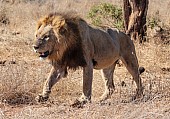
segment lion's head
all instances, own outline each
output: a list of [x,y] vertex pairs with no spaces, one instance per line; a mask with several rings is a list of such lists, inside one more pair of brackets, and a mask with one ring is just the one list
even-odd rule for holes
[[35,35],[35,41],[33,46],[35,51],[38,53],[39,53],[39,57],[45,59],[43,58],[48,58],[49,60],[56,61],[61,64],[63,65],[63,64],[67,65],[72,68],[72,67],[75,68],[79,66],[84,66],[86,63],[84,59],[82,47],[81,39],[78,26],[78,21],[81,20],[80,18],[76,16],[72,16],[67,14],[61,14],[55,13],[53,14],[49,14],[49,15],[42,18],[38,21],[37,27]]

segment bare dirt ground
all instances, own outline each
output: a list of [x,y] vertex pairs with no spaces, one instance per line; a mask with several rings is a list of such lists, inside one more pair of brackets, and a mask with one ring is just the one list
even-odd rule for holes
[[[61,9],[65,10],[74,7],[75,10],[85,9],[80,13],[83,17],[87,12],[87,7],[91,6],[88,0],[84,2],[80,2],[79,0],[72,0],[65,2],[59,1],[59,4],[65,7],[58,6],[58,9],[51,9],[51,3],[34,3],[30,2],[26,3],[13,0],[16,3],[10,2],[0,2],[0,77],[0,119],[169,119],[170,117],[170,28],[167,26],[163,27],[163,31],[154,37],[148,37],[146,42],[142,44],[135,43],[137,55],[139,61],[139,65],[145,67],[146,71],[141,76],[144,88],[144,98],[141,100],[130,101],[135,92],[136,85],[132,80],[132,78],[125,68],[124,66],[117,66],[114,75],[114,80],[116,88],[112,97],[103,103],[99,103],[98,99],[104,91],[104,85],[99,71],[95,70],[94,73],[92,102],[87,104],[80,108],[74,108],[70,106],[81,94],[82,88],[82,73],[81,69],[77,71],[69,71],[68,77],[61,80],[53,88],[49,101],[42,104],[36,103],[34,99],[37,94],[41,93],[43,84],[47,77],[50,69],[50,64],[46,61],[40,61],[32,49],[32,43],[34,36],[35,23],[38,17],[47,13],[47,10],[51,11]],[[83,4],[82,8],[79,7]],[[115,2],[118,4],[121,2]]]

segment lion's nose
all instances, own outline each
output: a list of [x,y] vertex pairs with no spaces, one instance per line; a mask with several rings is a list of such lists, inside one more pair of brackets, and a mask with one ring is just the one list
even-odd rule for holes
[[35,50],[39,49],[39,47],[34,45],[35,46],[33,46]]

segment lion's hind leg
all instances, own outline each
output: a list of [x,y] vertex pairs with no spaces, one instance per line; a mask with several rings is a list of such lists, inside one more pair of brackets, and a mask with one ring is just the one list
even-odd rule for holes
[[140,75],[138,63],[137,59],[136,54],[132,53],[128,54],[126,54],[123,56],[121,58],[122,61],[131,75],[132,75],[133,79],[135,82],[137,87],[137,91],[135,97],[134,95],[134,99],[141,97],[143,94],[143,89],[141,80]]
[[115,88],[113,80],[113,75],[116,64],[116,61],[114,64],[107,68],[101,70],[103,81],[104,79],[105,85],[105,90],[104,94],[100,97],[100,101],[103,101],[107,99],[112,95],[114,90],[115,90]]

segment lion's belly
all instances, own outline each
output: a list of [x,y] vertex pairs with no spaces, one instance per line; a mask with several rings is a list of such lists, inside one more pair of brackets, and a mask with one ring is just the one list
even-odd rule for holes
[[107,50],[100,50],[100,51],[95,53],[93,61],[94,59],[95,63],[94,68],[97,69],[102,69],[106,68],[110,66],[119,59],[119,50],[115,47],[113,47],[109,49],[105,48]]
[[97,69],[102,69],[106,68],[110,66],[119,59],[120,55],[120,51],[118,47],[117,48],[114,44],[110,44],[108,45],[107,43],[107,46],[103,45],[100,46],[102,47],[96,47],[93,59],[94,59],[95,63],[94,68]]
[[97,62],[96,63],[94,66],[94,69],[102,69],[106,68],[110,66],[114,63],[119,59],[118,55],[117,57],[108,58],[95,60],[95,59],[93,60]]

